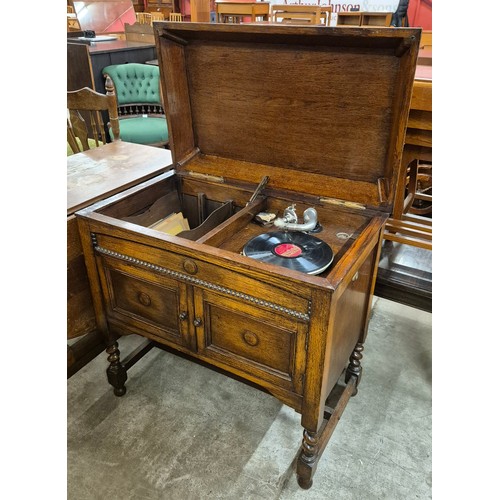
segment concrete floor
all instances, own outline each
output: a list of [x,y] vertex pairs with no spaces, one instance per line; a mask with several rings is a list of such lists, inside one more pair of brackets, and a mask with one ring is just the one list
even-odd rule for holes
[[[431,499],[431,314],[376,297],[363,360],[364,371],[358,395],[350,401],[318,465],[312,489],[305,491],[298,487],[292,465],[301,441],[300,416],[270,396],[232,379],[158,349],[154,349],[129,370],[126,396],[116,398],[105,377],[106,355],[102,354],[68,380],[68,430],[67,479],[69,500],[111,500],[284,499],[389,500]],[[144,339],[131,336],[120,340],[120,349],[124,356]]]

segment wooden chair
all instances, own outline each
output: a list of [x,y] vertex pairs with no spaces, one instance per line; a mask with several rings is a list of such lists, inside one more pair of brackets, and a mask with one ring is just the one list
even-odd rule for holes
[[[109,116],[109,126],[112,131],[112,140],[116,141],[120,139],[120,127],[118,117],[117,101],[112,82],[110,78],[106,78],[106,94],[101,94],[87,87],[74,91],[67,91],[67,107],[68,111],[67,130],[67,141],[73,153],[89,150],[92,147],[97,147],[108,142],[105,123]],[[103,114],[107,112],[107,116]]]
[[[163,107],[160,85],[159,67],[155,65],[134,63],[105,66],[102,71],[104,78],[110,78],[115,89],[117,99],[120,128],[120,137],[123,141],[160,147],[167,147],[169,136],[167,122]],[[114,132],[109,130],[110,135],[113,136]]]
[[169,14],[169,21],[176,22],[182,22],[182,14],[180,13],[173,13],[173,12]]
[[[432,82],[416,80],[414,84],[410,112],[401,164],[401,169],[396,190],[393,213],[386,225],[385,239],[430,250],[432,249],[432,195],[428,193],[432,188]],[[428,192],[424,192],[420,187],[425,181]],[[417,204],[422,202],[422,208]]]
[[151,22],[156,21],[161,21],[165,20],[165,17],[163,13],[161,12],[152,12],[150,13],[151,17]]
[[152,21],[152,18],[151,13],[141,12],[136,12],[136,18],[138,23],[141,24],[147,24],[151,25]]

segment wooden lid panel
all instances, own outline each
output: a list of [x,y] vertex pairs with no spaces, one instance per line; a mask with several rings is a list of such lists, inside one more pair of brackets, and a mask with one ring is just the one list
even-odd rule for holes
[[195,150],[209,156],[242,161],[290,170],[299,179],[315,174],[349,181],[349,188],[341,191],[323,192],[324,196],[358,201],[355,182],[370,183],[377,196],[370,204],[387,207],[392,202],[394,182],[401,156],[418,49],[419,29],[297,27],[293,26],[224,25],[188,23],[155,23],[159,57],[171,133],[171,147],[176,161],[182,164]]

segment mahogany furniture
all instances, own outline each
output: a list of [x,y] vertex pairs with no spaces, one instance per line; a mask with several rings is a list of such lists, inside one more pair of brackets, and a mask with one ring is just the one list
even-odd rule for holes
[[[296,470],[301,488],[310,488],[319,459],[350,397],[356,394],[362,371],[361,362],[385,221],[392,210],[396,180],[402,152],[420,36],[420,29],[348,28],[282,25],[181,23],[155,23],[160,71],[175,169],[76,213],[99,326],[107,338],[108,380],[118,397],[126,393],[127,370],[152,346],[160,345],[233,375],[264,390],[300,413],[304,433]],[[257,223],[255,216],[264,212],[282,215],[294,204],[299,214],[314,207],[320,220],[313,233],[334,252],[334,261],[317,276],[242,255],[248,240],[277,230]],[[187,218],[191,229],[172,236],[148,226],[177,211]],[[117,338],[132,332],[151,340],[144,349],[121,361]]]
[[76,211],[158,175],[170,168],[172,161],[170,151],[152,147],[118,141],[68,157],[67,163],[67,321],[68,357],[68,376],[73,374],[105,348],[102,332],[98,331],[77,225],[75,214]]
[[238,2],[216,1],[216,16],[217,22],[222,23],[228,22],[229,18],[249,16],[251,17],[251,22],[256,22],[257,17],[261,18],[265,21],[269,21],[269,14],[270,2]]
[[162,12],[164,15],[164,19],[168,19],[171,12],[180,12],[180,0],[132,0],[133,6],[136,13],[145,12]]
[[174,5],[175,0],[148,0],[145,4],[143,11],[151,13],[158,12],[162,13],[164,15],[164,19],[168,19],[171,12],[178,11],[178,6]]

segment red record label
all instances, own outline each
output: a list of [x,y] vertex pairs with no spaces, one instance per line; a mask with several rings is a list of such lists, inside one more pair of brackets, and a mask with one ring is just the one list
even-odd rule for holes
[[283,243],[278,245],[274,248],[274,252],[278,255],[282,257],[291,258],[299,257],[302,253],[302,249],[298,246],[293,244],[287,243]]

